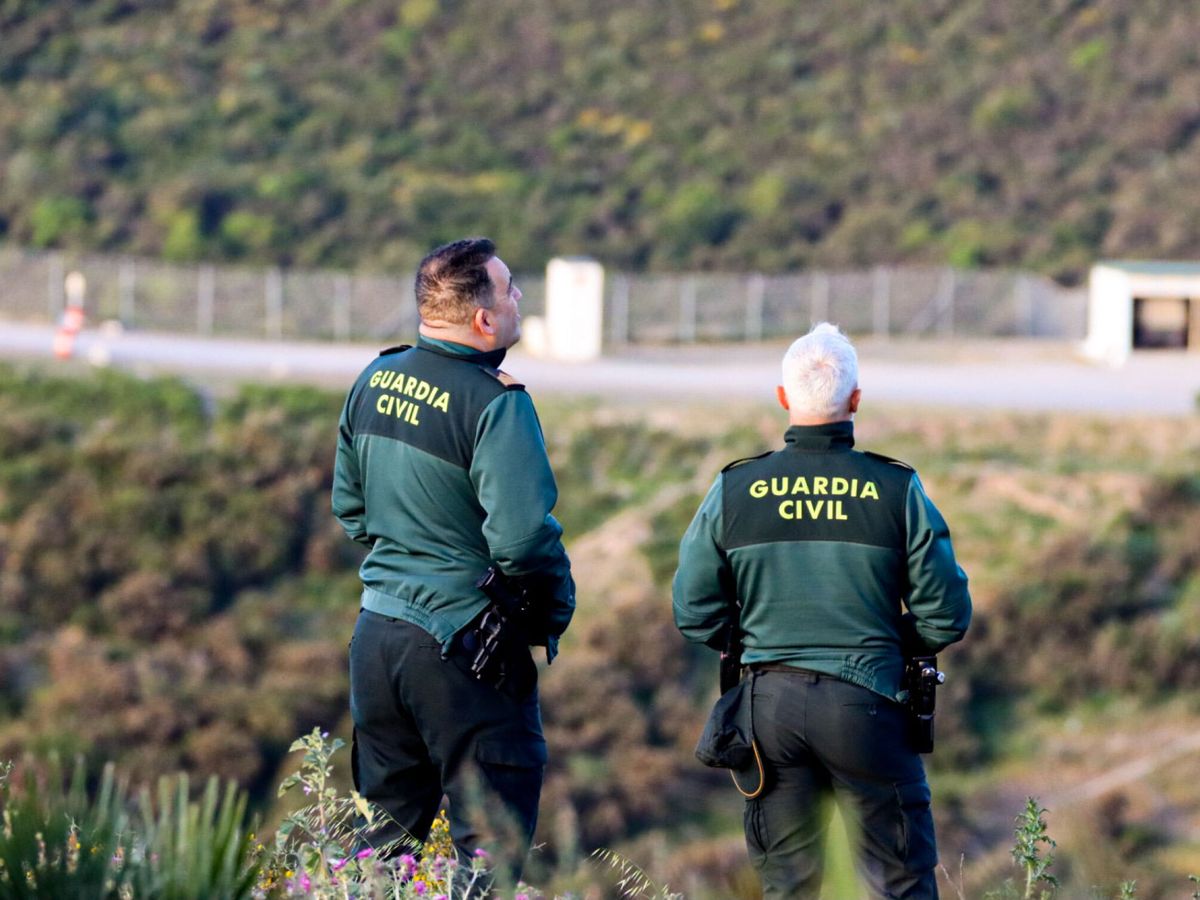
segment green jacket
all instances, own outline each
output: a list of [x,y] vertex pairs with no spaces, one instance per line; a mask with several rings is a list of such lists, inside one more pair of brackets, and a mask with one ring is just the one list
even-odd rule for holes
[[540,592],[549,600],[549,657],[574,611],[574,586],[558,523],[551,514],[558,494],[535,408],[522,386],[497,369],[505,351],[483,353],[461,345],[421,338],[416,346],[385,351],[362,372],[348,394],[340,420],[332,495],[333,511],[349,537],[370,548],[361,568],[363,608],[412,623],[428,631],[448,649],[452,638],[488,604],[475,582],[493,562],[508,576],[536,578]]
[[732,620],[731,602],[742,604],[743,664],[783,662],[854,683],[900,701],[904,651],[935,651],[962,638],[972,616],[966,576],[956,562],[947,526],[910,467],[881,456],[854,451],[853,425],[849,421],[817,426],[793,426],[786,431],[784,449],[730,465],[717,477],[682,539],[673,589],[675,623],[687,639],[722,647]]

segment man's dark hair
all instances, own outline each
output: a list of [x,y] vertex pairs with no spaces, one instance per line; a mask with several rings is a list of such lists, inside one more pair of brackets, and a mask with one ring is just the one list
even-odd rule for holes
[[427,255],[419,265],[415,280],[415,292],[420,318],[424,321],[438,320],[457,325],[468,324],[476,307],[491,308],[494,301],[493,285],[485,264],[495,255],[495,243],[488,238],[469,238],[452,242],[437,248]]

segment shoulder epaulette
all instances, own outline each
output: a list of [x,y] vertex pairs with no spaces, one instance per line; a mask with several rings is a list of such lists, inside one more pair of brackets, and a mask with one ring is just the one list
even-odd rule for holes
[[480,366],[481,369],[499,381],[504,386],[506,390],[525,390],[525,385],[517,380],[512,376],[500,369],[488,366]]
[[882,461],[902,467],[911,471],[915,471],[914,467],[903,461],[878,453],[871,451],[861,451],[866,455]]
[[738,459],[731,462],[722,468],[722,472],[728,471],[738,466],[767,456],[774,452],[773,450],[769,450],[754,456]]
[[403,344],[382,350],[379,354],[380,357],[384,356],[391,355],[405,351],[411,348],[412,345]]

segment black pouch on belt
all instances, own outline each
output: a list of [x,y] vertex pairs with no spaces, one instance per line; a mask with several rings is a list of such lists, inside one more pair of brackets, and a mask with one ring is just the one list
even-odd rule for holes
[[765,785],[765,769],[753,735],[752,714],[752,692],[755,677],[753,673],[725,692],[714,705],[695,750],[696,758],[706,766],[729,769],[738,790],[748,798],[758,797]]

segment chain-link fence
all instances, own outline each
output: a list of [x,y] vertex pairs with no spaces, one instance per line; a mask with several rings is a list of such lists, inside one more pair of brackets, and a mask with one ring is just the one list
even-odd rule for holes
[[[835,322],[851,334],[996,337],[1021,336],[1078,340],[1085,335],[1086,291],[1062,288],[1041,276],[1009,271],[967,271],[944,268],[879,268],[871,270],[836,272],[814,271],[785,275],[639,275],[608,272],[605,283],[605,336],[608,344],[755,340],[796,335],[821,319]],[[64,283],[67,272],[79,272],[86,278],[86,311],[90,323],[115,319],[126,328],[252,338],[375,342],[414,339],[417,322],[411,275],[384,275],[305,270],[257,269],[207,265],[188,266],[124,257],[0,249],[0,319],[56,322],[66,302]],[[517,273],[524,317],[541,315],[545,308],[545,276]]]
[[642,342],[738,341],[797,335],[819,321],[833,321],[852,334],[998,337],[1019,336],[1078,340],[1086,331],[1086,289],[1065,289],[1040,276],[1010,271],[969,271],[928,268],[879,269],[841,272],[816,271],[793,275],[763,276],[686,275],[682,276],[612,275],[606,294],[607,337],[611,343]]

